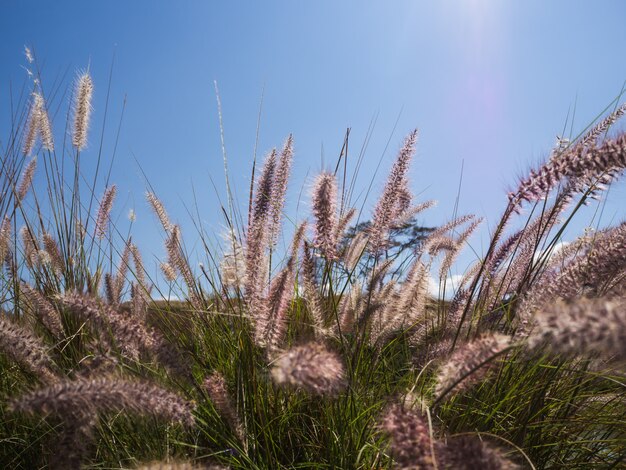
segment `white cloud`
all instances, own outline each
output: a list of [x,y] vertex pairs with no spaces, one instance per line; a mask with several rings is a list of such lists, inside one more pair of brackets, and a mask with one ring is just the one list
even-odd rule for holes
[[[463,276],[458,274],[454,274],[456,275],[452,275],[445,280],[445,299],[450,299],[454,294]],[[429,279],[429,294],[437,299],[440,295],[440,282],[431,276]],[[443,282],[441,286],[443,289]]]

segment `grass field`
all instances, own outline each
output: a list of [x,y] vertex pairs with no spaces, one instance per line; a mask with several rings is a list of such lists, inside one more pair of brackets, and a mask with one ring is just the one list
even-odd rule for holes
[[[404,243],[419,213],[430,210],[433,203],[415,200],[406,177],[418,139],[417,130],[406,137],[371,214],[359,214],[360,225],[350,203],[348,184],[331,172],[317,175],[310,194],[311,216],[284,231],[284,205],[293,156],[292,136],[257,167],[248,214],[237,214],[231,204],[223,208],[227,227],[223,248],[205,253],[214,265],[200,267],[186,255],[183,233],[167,214],[167,204],[150,191],[146,198],[166,239],[160,278],[151,278],[134,240],[119,233],[110,218],[117,187],[88,184],[98,176],[81,173],[81,153],[89,137],[93,82],[87,72],[76,79],[64,138],[53,136],[46,97],[35,80],[14,111],[11,129],[4,129],[0,168],[0,300],[0,468],[46,468],[419,469],[608,469],[626,466],[626,222],[585,234],[563,246],[562,233],[584,204],[592,203],[626,166],[626,135],[610,128],[626,109],[614,102],[603,119],[551,151],[550,158],[523,179],[505,201],[506,209],[492,232],[488,249],[454,286],[449,284],[451,268],[483,220],[471,214],[459,216]],[[164,285],[182,300],[157,300]],[[43,174],[46,184],[32,187],[34,173]],[[440,286],[438,298],[431,295],[432,279]],[[289,232],[284,253],[276,242]]]

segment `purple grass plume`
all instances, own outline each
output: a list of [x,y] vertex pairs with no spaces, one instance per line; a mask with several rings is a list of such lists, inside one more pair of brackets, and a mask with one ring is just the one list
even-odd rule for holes
[[272,370],[273,381],[280,386],[289,386],[301,389],[313,395],[332,395],[340,391],[345,385],[343,364],[338,355],[318,343],[310,343],[299,346],[295,346],[284,353],[274,362]]
[[11,321],[3,315],[0,315],[0,351],[5,354],[44,382],[51,382],[55,380],[55,376],[51,369],[53,365],[47,351],[46,347],[41,339],[25,328]]
[[448,438],[446,444],[439,446],[438,456],[440,468],[444,469],[465,470],[516,470],[521,468],[520,466],[505,457],[504,453],[494,446],[486,442],[479,437],[467,435],[461,435]]
[[293,139],[291,134],[287,139],[281,152],[276,168],[271,189],[271,212],[268,231],[269,235],[270,245],[273,246],[276,242],[280,228],[286,195],[288,182],[290,175],[293,157]]
[[626,302],[622,299],[609,300],[602,298],[587,298],[583,297],[568,301],[561,300],[538,311],[535,318],[535,326],[528,338],[528,342],[530,349],[545,346],[552,352],[570,355],[599,353],[606,359],[622,361],[626,360]]
[[494,358],[508,349],[511,344],[510,337],[499,334],[489,334],[476,339],[457,348],[451,356],[442,366],[438,374],[435,394],[439,399],[449,392],[459,393],[485,379],[488,373],[498,365]]
[[337,184],[335,176],[331,173],[321,173],[316,179],[313,189],[312,208],[313,215],[315,219],[314,229],[315,233],[315,244],[324,258],[328,260],[335,259],[338,240],[337,235]]
[[24,170],[20,181],[17,187],[16,192],[16,197],[18,202],[20,202],[25,198],[32,186],[33,179],[37,164],[37,158],[33,157]]
[[225,379],[221,374],[214,372],[204,380],[204,388],[216,409],[220,415],[229,425],[237,437],[245,446],[247,441],[243,425],[235,407],[229,395]]
[[60,315],[52,303],[38,290],[23,282],[20,287],[20,293],[24,296],[26,303],[34,315],[44,326],[49,331],[53,334],[55,338],[60,339],[65,336],[63,326]]
[[414,130],[407,136],[395,162],[392,167],[380,197],[373,211],[372,222],[369,231],[371,252],[376,255],[386,248],[389,230],[409,211],[412,199],[411,193],[409,189],[407,174],[414,151],[417,138],[417,130]]
[[76,81],[74,96],[74,116],[72,142],[79,152],[87,146],[87,138],[92,108],[91,104],[93,91],[93,82],[88,72],[85,72],[78,77]]
[[410,409],[399,404],[394,403],[388,406],[378,424],[378,428],[388,436],[390,440],[389,451],[394,461],[394,468],[404,470],[415,469],[432,470],[436,469],[435,443],[431,436],[431,431],[428,424],[416,410]]
[[95,236],[100,239],[104,238],[107,232],[109,226],[110,214],[117,191],[116,185],[112,185],[107,188],[100,202],[99,209],[97,215],[95,229]]

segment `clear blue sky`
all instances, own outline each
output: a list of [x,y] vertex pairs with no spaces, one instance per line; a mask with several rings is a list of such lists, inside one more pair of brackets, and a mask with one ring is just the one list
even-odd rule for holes
[[[90,149],[83,155],[85,171],[94,158],[103,117],[109,68],[115,55],[110,107],[105,139],[105,155],[110,155],[124,97],[128,100],[112,176],[119,189],[115,215],[123,218],[131,206],[139,214],[134,232],[148,254],[163,254],[158,224],[148,211],[143,196],[145,185],[136,158],[174,219],[180,222],[189,237],[194,231],[182,203],[193,204],[193,182],[201,216],[209,230],[220,228],[219,205],[210,178],[223,196],[222,160],[213,80],[219,81],[226,141],[233,183],[241,200],[246,197],[261,90],[265,91],[259,146],[261,155],[293,132],[296,152],[288,209],[294,215],[301,188],[309,188],[310,177],[336,160],[346,127],[352,127],[351,152],[356,157],[372,119],[376,118],[360,181],[365,189],[389,140],[371,203],[405,134],[414,127],[421,129],[417,158],[412,170],[413,189],[424,199],[438,199],[439,206],[424,216],[427,226],[439,223],[451,216],[463,163],[463,181],[459,211],[484,215],[493,224],[506,203],[506,190],[534,163],[545,157],[575,106],[574,132],[583,129],[620,91],[626,77],[626,1],[502,1],[470,0],[426,2],[410,1],[293,1],[267,2],[149,1],[63,2],[3,0],[0,11],[0,124],[7,125],[10,83],[20,85],[25,80],[23,46],[31,45],[44,69],[44,85],[49,87],[67,71],[66,85],[77,70],[89,64],[96,86]],[[615,201],[607,207],[606,218],[624,216]],[[622,185],[612,189],[611,200],[618,200],[626,194]],[[309,200],[305,190],[299,216],[304,216]],[[63,119],[58,119],[56,130],[62,130]]]

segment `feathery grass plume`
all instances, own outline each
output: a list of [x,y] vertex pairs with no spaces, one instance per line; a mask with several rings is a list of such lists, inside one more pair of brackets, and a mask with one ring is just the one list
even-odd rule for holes
[[24,170],[20,181],[17,187],[16,193],[17,201],[20,202],[23,200],[32,186],[33,179],[37,164],[37,158],[33,157]]
[[122,315],[109,307],[101,304],[94,298],[76,293],[66,293],[59,297],[60,302],[73,314],[83,321],[87,322],[92,325],[101,336],[101,339],[106,339],[108,335],[112,335],[116,342],[123,352],[132,358],[136,358],[140,352],[151,355],[155,349],[155,340],[141,323]]
[[428,238],[425,244],[428,254],[432,257],[436,257],[439,253],[444,252],[452,252],[458,249],[458,245],[456,241],[453,237],[441,235],[442,236]]
[[366,325],[374,313],[375,313],[385,306],[379,302],[387,300],[380,295],[381,286],[383,286],[383,280],[395,260],[389,259],[375,265],[366,286],[366,296],[368,300],[365,305],[365,308],[359,312],[359,316],[357,320],[358,326],[362,326]]
[[589,181],[597,181],[607,174],[611,176],[621,172],[626,166],[626,134],[622,133],[613,139],[609,139],[598,146],[592,147],[580,145],[574,145],[543,165],[537,170],[531,170],[530,174],[526,179],[522,180],[517,190],[509,195],[511,202],[517,205],[524,201],[534,201],[544,198],[558,184],[565,179],[572,181],[578,180]]
[[36,289],[25,283],[20,284],[20,291],[24,296],[27,303],[28,303],[34,314],[49,331],[58,339],[63,338],[65,335],[60,315],[51,302],[40,292]]
[[482,381],[497,364],[492,358],[502,353],[510,347],[511,343],[510,337],[500,334],[487,334],[457,348],[438,373],[435,394],[440,400],[447,392],[459,393],[469,388],[478,382]]
[[263,299],[265,302],[265,308],[262,312],[267,316],[258,315],[255,325],[255,338],[258,344],[268,347],[269,352],[272,353],[276,351],[285,335],[287,328],[287,316],[292,299],[293,300],[296,275],[296,258],[298,250],[303,238],[306,227],[306,223],[302,223],[297,229],[293,239],[289,258],[286,265],[276,277],[271,282],[267,299]]
[[233,288],[237,290],[243,289],[243,281],[245,278],[246,268],[244,254],[244,249],[241,243],[238,239],[233,230],[228,230],[226,236],[228,247],[222,258],[220,264],[221,278],[222,286],[226,289]]
[[10,411],[17,413],[55,415],[62,417],[77,413],[81,414],[93,412],[98,413],[108,413],[123,412],[144,415],[153,415],[174,422],[178,422],[189,427],[193,426],[192,404],[176,394],[156,385],[146,382],[133,381],[112,377],[103,377],[94,379],[80,379],[72,381],[64,381],[24,395],[12,401],[9,406]]
[[170,263],[164,262],[160,264],[160,268],[163,274],[167,281],[172,282],[176,280],[177,278],[177,274],[175,269]]
[[93,91],[93,83],[88,71],[79,76],[76,82],[74,96],[74,121],[72,141],[74,146],[80,151],[86,147],[87,141],[87,136],[92,108],[91,104]]
[[20,230],[20,237],[21,237],[24,249],[24,258],[26,263],[29,268],[33,268],[37,264],[38,260],[38,255],[39,251],[37,247],[37,243],[29,227],[25,225]]
[[130,285],[131,313],[133,317],[140,321],[144,322],[148,311],[148,306],[147,297],[142,287],[135,282],[131,282]]
[[35,375],[43,381],[48,382],[53,381],[55,377],[51,370],[52,362],[48,354],[46,347],[39,337],[35,336],[29,331],[11,321],[2,314],[0,317],[0,350],[15,361]]
[[36,94],[33,94],[33,100],[30,109],[24,138],[23,149],[23,155],[30,155],[33,149],[40,131],[39,119],[41,118],[37,105]]
[[146,192],[146,199],[150,205],[153,211],[158,218],[162,226],[167,233],[172,229],[173,224],[171,223],[168,215],[166,210],[162,203],[153,192]]
[[[125,244],[124,252],[123,250],[119,263],[118,270],[115,277],[108,276],[111,291],[110,294],[109,303],[115,306],[119,305],[121,301],[123,287],[126,280],[126,276],[129,268],[129,264],[131,253],[131,243],[130,240]],[[105,275],[105,280],[107,279]]]
[[42,236],[43,244],[45,250],[50,257],[52,267],[57,274],[63,273],[65,268],[65,263],[60,251],[60,249],[56,241],[49,232],[44,232]]
[[438,455],[440,460],[439,464],[445,469],[466,470],[518,470],[520,467],[505,457],[500,450],[484,441],[480,437],[465,435],[448,438],[445,445],[440,446]]
[[605,284],[626,268],[626,221],[618,226],[600,232],[589,242],[585,252],[581,253],[573,259],[558,273],[552,273],[549,283],[545,277],[539,282],[535,282],[518,309],[517,314],[522,322],[526,322],[534,311],[543,305],[559,298],[564,299],[572,299],[581,295],[585,290],[602,296]]
[[220,415],[229,425],[239,440],[245,445],[247,441],[243,426],[236,409],[229,395],[224,377],[219,372],[214,372],[204,380],[204,388],[213,404]]
[[46,111],[44,99],[40,93],[34,93],[34,106],[38,115],[37,124],[38,128],[38,132],[41,138],[43,148],[49,151],[53,151],[54,147],[53,136],[47,111]]
[[357,280],[351,287],[347,295],[343,295],[340,300],[339,307],[339,324],[335,323],[333,325],[333,331],[336,335],[348,333],[353,331],[357,317],[361,315],[363,308],[364,299],[363,298],[362,286]]
[[23,151],[24,155],[28,155],[32,152],[38,136],[41,137],[43,147],[47,150],[54,151],[54,146],[52,132],[43,97],[40,93],[34,92],[31,106],[27,123],[27,128],[24,140]]
[[[469,300],[469,290],[461,287],[458,288],[448,307],[448,311],[446,321],[446,330],[450,331],[460,326],[459,324],[464,310]],[[461,281],[461,286],[464,284]]]
[[605,118],[587,132],[575,145],[586,147],[595,144],[602,133],[604,133],[620,118],[626,113],[626,103],[623,103],[612,112]]
[[9,217],[5,216],[0,227],[0,263],[4,262],[4,261],[10,250],[11,232],[11,221]]
[[168,264],[180,273],[188,289],[189,300],[194,308],[200,308],[201,303],[196,291],[196,282],[186,257],[185,256],[182,249],[180,233],[180,229],[178,225],[173,225],[165,243],[168,255],[168,260],[166,264]]
[[351,273],[354,271],[365,251],[369,240],[364,232],[358,232],[353,238],[350,243],[347,247],[344,253],[343,258],[347,271]]
[[315,277],[315,263],[309,243],[305,241],[303,249],[302,274],[302,284],[304,296],[314,328],[315,334],[323,333],[324,327],[323,300],[320,295]]
[[111,305],[115,304],[115,299],[116,297],[113,276],[109,273],[105,273],[104,278],[104,285],[106,301]]
[[296,346],[288,350],[275,361],[272,371],[272,375],[274,382],[281,386],[291,386],[302,389],[309,393],[316,395],[331,395],[336,393],[344,387],[344,367],[338,355],[328,350],[321,343],[312,343]]
[[535,316],[535,327],[528,338],[528,344],[531,349],[543,346],[554,352],[569,355],[601,353],[606,359],[626,360],[626,303],[623,299],[615,300],[609,300],[602,298],[592,299],[583,297],[570,301],[558,301],[552,305],[542,308]]
[[402,285],[399,293],[393,301],[388,303],[388,307],[385,312],[384,327],[384,332],[391,332],[411,325],[417,326],[418,321],[422,318],[425,311],[428,293],[429,273],[429,267],[417,258],[410,267],[406,279]]
[[135,244],[131,243],[129,245],[135,269],[135,276],[140,288],[141,288],[147,292],[148,288],[146,277],[146,273],[141,254],[138,248]]
[[455,260],[464,246],[467,240],[482,222],[484,218],[479,218],[472,221],[466,230],[459,235],[455,242],[453,249],[446,254],[441,264],[439,274],[441,279],[445,279]]
[[437,337],[433,335],[429,335],[427,331],[427,335],[422,335],[421,343],[413,356],[412,361],[413,366],[419,369],[423,368],[430,364],[440,365],[449,354],[452,344],[452,339],[444,336],[442,337]]
[[27,46],[25,44],[24,49],[24,53],[27,60],[29,64],[32,64],[34,62],[34,58],[31,49]]
[[372,293],[367,307],[371,312],[369,318],[370,333],[369,338],[370,345],[382,346],[389,336],[383,334],[386,332],[392,333],[396,329],[387,322],[389,311],[393,311],[392,316],[398,314],[392,306],[397,298],[398,294],[397,286],[398,282],[392,278],[384,284],[376,291]]
[[486,264],[484,270],[491,278],[498,269],[518,246],[523,236],[527,233],[526,227],[519,230],[501,242],[494,251],[492,256],[491,256],[486,260]]
[[[268,240],[268,220],[270,213],[270,199],[276,164],[276,151],[272,150],[265,160],[261,174],[258,180],[252,209],[250,215],[250,222],[246,238],[245,259],[245,293],[248,306],[253,322],[264,321],[268,314],[266,303],[263,298],[265,287],[265,271],[267,264],[265,257],[265,252]],[[261,331],[266,325],[255,325],[255,331]]]
[[439,251],[444,250],[448,251],[455,249],[456,243],[453,238],[446,236],[446,233],[468,222],[471,222],[476,216],[472,214],[462,216],[458,217],[434,230],[427,236],[419,250],[419,254],[426,253],[434,257]]
[[95,230],[95,236],[100,239],[103,239],[108,229],[111,210],[116,193],[116,185],[112,185],[106,189],[104,194],[101,200],[97,216]]
[[272,185],[271,192],[271,217],[269,223],[269,236],[270,244],[274,245],[279,232],[285,200],[287,188],[293,157],[293,138],[290,134],[285,143],[276,166],[275,174]]
[[405,212],[398,217],[390,226],[390,230],[401,228],[407,225],[413,225],[415,216],[427,209],[433,207],[437,205],[437,201],[433,200],[430,200],[423,203],[418,204],[408,208]]
[[417,130],[414,130],[407,136],[389,175],[380,197],[374,209],[369,233],[370,237],[370,249],[376,256],[384,249],[387,242],[389,229],[403,216],[410,206],[412,197],[408,185],[407,174],[417,138]]
[[428,424],[417,411],[407,408],[396,402],[388,406],[378,424],[378,428],[390,437],[390,453],[394,461],[394,468],[405,470],[414,469],[426,470],[435,469],[437,460],[434,451],[436,442],[432,438]]
[[332,173],[321,173],[316,179],[313,189],[312,211],[315,219],[315,235],[314,240],[323,257],[329,260],[335,259],[338,239],[337,228],[338,223],[337,216],[337,183],[335,177]]
[[336,226],[336,236],[335,236],[337,240],[341,240],[343,236],[345,230],[348,225],[356,214],[356,208],[349,208],[344,214],[339,217],[338,222]]

